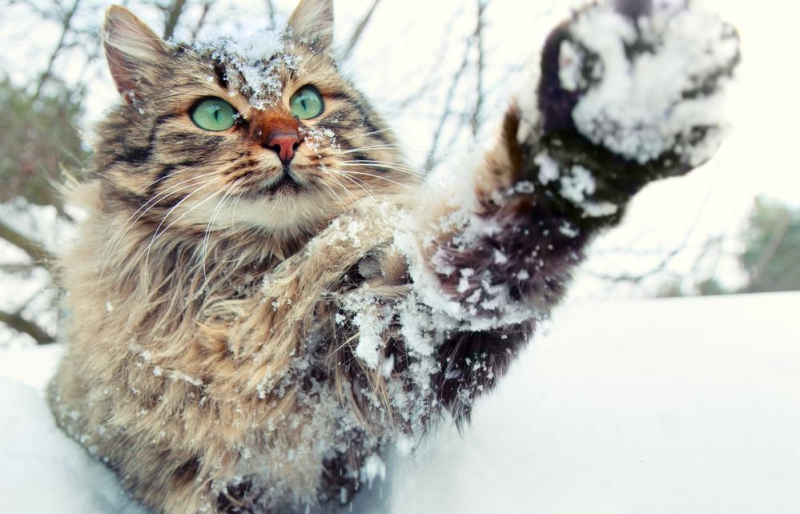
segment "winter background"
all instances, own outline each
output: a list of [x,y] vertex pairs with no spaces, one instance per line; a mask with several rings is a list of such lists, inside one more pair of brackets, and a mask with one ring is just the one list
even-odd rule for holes
[[[478,404],[472,425],[460,433],[446,424],[412,453],[388,451],[375,479],[345,512],[378,513],[797,513],[800,504],[800,292],[692,297],[710,277],[726,290],[744,289],[748,278],[736,256],[744,252],[746,223],[756,196],[772,197],[795,209],[800,207],[800,170],[794,157],[800,116],[800,77],[794,71],[800,34],[795,28],[800,6],[789,0],[767,0],[758,4],[736,0],[702,1],[737,27],[743,39],[743,62],[729,96],[730,133],[715,159],[687,177],[650,186],[636,198],[623,225],[597,241],[567,300],[493,393]],[[336,5],[338,43],[345,53],[362,20],[369,20],[344,65],[398,129],[412,161],[419,166],[440,166],[483,142],[548,31],[577,5],[575,1],[341,0]],[[13,514],[142,513],[120,490],[115,477],[57,430],[41,395],[64,349],[61,344],[36,345],[32,337],[0,325],[0,511]],[[31,91],[51,79],[86,86],[78,128],[85,131],[117,97],[102,62],[97,61],[96,32],[105,4],[87,0],[3,0],[0,4],[0,78]],[[58,334],[58,315],[51,305],[57,294],[42,267],[12,274],[32,258],[3,238],[0,242],[0,312],[16,313],[53,335]],[[187,37],[207,12],[204,29],[254,30],[290,13],[295,1],[185,2],[175,37]],[[37,207],[19,198],[2,198],[10,182],[0,184],[0,221],[55,251],[69,239],[71,227],[52,206]],[[125,2],[152,27],[163,27],[172,2]],[[60,23],[70,12],[75,31],[63,39]],[[11,135],[8,126],[0,132],[0,147]]]

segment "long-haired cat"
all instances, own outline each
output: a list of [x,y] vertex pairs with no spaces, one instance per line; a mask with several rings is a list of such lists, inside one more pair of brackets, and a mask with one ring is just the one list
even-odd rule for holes
[[77,239],[61,260],[70,347],[51,388],[51,404],[62,428],[115,471],[134,498],[162,513],[265,512],[350,500],[383,446],[401,439],[416,441],[445,413],[459,423],[468,419],[474,399],[491,388],[561,296],[589,240],[601,229],[618,223],[631,196],[652,180],[684,173],[712,155],[720,129],[718,98],[738,59],[737,34],[714,16],[642,0],[593,5],[552,31],[542,52],[539,82],[531,82],[504,114],[496,143],[467,169],[451,169],[423,177],[406,165],[390,130],[361,94],[339,72],[332,54],[332,0],[301,0],[284,31],[245,41],[233,38],[183,45],[166,44],[123,7],[109,8],[103,35],[109,69],[123,100],[99,126],[88,180],[70,185],[72,198],[88,212]]

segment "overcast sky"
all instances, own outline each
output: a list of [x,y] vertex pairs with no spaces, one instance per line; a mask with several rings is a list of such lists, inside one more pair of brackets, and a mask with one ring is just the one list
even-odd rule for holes
[[[800,32],[796,28],[800,15],[800,2],[793,0],[764,0],[757,3],[741,0],[700,0],[701,4],[711,7],[736,26],[742,35],[744,60],[728,106],[733,131],[718,159],[726,166],[724,194],[736,196],[760,192],[800,203],[800,167],[792,157],[800,132],[795,126],[800,114],[800,74],[796,73],[800,40]],[[451,42],[457,42],[457,35],[471,30],[473,2],[462,0],[382,0],[353,64],[348,70],[359,77],[362,86],[381,97],[402,94],[409,86],[407,79],[416,71],[423,75],[434,65],[451,66],[440,54],[444,28],[453,25]],[[495,73],[534,54],[550,27],[581,2],[573,0],[492,0],[489,11],[488,47]],[[58,35],[20,16],[12,9],[6,11],[0,24],[0,40],[6,42],[13,36],[20,44],[4,44],[0,51],[0,63],[16,77],[22,77],[36,67],[28,65],[46,58],[48,44]],[[356,17],[371,4],[371,0],[339,0],[336,4],[340,42],[344,41]],[[106,74],[97,88],[97,97],[90,101],[90,115],[94,117],[115,98]],[[407,138],[411,153],[425,151],[426,140],[417,141],[412,134]],[[282,13],[289,13],[296,0],[275,0],[275,4]],[[139,13],[149,24],[158,25],[160,20],[149,11]],[[449,19],[460,7],[468,13],[455,23]],[[261,7],[263,1],[236,1],[239,7],[250,4]],[[60,70],[69,76],[69,63],[63,63]],[[40,42],[38,46],[25,43],[32,40]],[[407,80],[392,84],[394,78]],[[394,63],[394,68],[385,66],[387,62]],[[392,92],[380,91],[391,86]]]

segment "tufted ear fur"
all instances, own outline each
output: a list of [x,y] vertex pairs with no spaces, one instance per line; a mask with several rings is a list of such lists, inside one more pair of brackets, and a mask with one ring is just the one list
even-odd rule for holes
[[322,51],[329,50],[333,42],[333,23],[334,19],[333,8],[333,0],[301,0],[289,19],[288,24],[294,36],[305,39],[316,49]]
[[119,6],[112,6],[107,11],[103,31],[103,42],[109,69],[119,92],[128,104],[133,104],[135,100],[135,95],[143,79],[147,78],[148,72],[152,72],[155,66],[167,53],[167,46],[155,33],[128,10]]

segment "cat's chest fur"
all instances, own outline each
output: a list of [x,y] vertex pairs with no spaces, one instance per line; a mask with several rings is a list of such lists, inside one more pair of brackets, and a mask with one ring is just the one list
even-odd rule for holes
[[[288,507],[311,507],[331,500],[348,502],[382,449],[394,441],[416,442],[443,417],[466,424],[476,398],[491,390],[565,291],[590,239],[601,230],[619,222],[632,195],[652,180],[683,173],[709,157],[722,121],[717,117],[672,117],[678,106],[704,99],[680,84],[698,84],[715,102],[738,60],[737,34],[720,21],[680,6],[680,17],[645,0],[635,3],[655,18],[631,18],[627,3],[591,5],[553,31],[542,53],[540,81],[507,108],[494,144],[463,168],[441,169],[425,178],[405,165],[394,136],[363,95],[339,73],[332,51],[333,6],[331,0],[301,0],[284,32],[249,43],[237,37],[193,45],[168,45],[125,8],[109,8],[103,35],[106,58],[122,101],[99,126],[95,157],[86,182],[72,188],[74,201],[88,211],[75,243],[59,260],[70,346],[51,387],[50,400],[60,426],[117,473],[129,493],[160,513],[284,512]],[[617,113],[625,120],[628,98],[607,98],[608,84],[598,70],[621,73],[631,91],[658,89],[670,101],[636,103],[647,116],[633,127],[617,126]],[[627,71],[658,57],[668,65],[679,48],[685,81],[657,85]]]
[[[151,433],[152,443],[198,468],[198,474],[215,477],[217,467],[225,477],[244,476],[254,486],[309,499],[318,494],[320,473],[336,455],[346,455],[356,440],[360,449],[376,447],[383,431],[396,422],[376,411],[375,384],[357,377],[363,372],[353,355],[353,327],[336,319],[342,303],[349,294],[371,288],[401,296],[408,287],[405,260],[390,249],[396,226],[375,220],[397,209],[384,199],[343,214],[328,222],[319,233],[294,242],[276,257],[262,233],[247,231],[235,236],[203,232],[154,241],[130,227],[120,236],[127,217],[103,209],[90,215],[80,240],[61,262],[72,271],[67,275],[70,315],[93,328],[73,333],[73,350],[67,358],[78,360],[87,374],[78,380],[61,377],[57,394],[64,398],[81,397],[93,405],[87,416],[75,417],[62,410],[62,424],[111,463],[124,461],[126,448],[102,444],[107,434]],[[97,186],[86,186],[76,191],[90,210],[102,204]],[[130,258],[123,249],[152,245],[142,258]],[[120,349],[102,357],[90,349],[98,345]],[[258,476],[282,476],[281,480],[257,484]],[[216,455],[217,461],[197,459],[196,455]],[[351,387],[354,379],[363,385]]]

